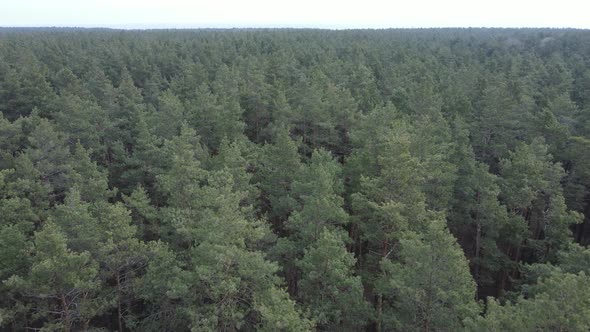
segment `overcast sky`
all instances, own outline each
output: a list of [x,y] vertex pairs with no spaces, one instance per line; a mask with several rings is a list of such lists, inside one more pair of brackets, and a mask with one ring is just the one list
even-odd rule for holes
[[355,1],[335,0],[192,0],[0,0],[0,26],[65,26],[137,28],[228,27],[292,27],[347,28],[460,27],[557,27],[590,28],[590,0],[443,0],[359,0]]

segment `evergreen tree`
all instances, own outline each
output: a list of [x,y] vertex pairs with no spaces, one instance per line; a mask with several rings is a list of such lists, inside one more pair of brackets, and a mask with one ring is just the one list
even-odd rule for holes
[[480,317],[470,320],[467,324],[468,330],[475,331],[536,330],[567,331],[584,331],[590,327],[590,304],[588,300],[589,278],[584,272],[577,274],[556,274],[540,281],[539,287],[544,290],[529,299],[521,297],[514,303],[509,303],[501,305],[495,299],[489,299],[485,317]]
[[[15,289],[22,299],[30,299],[28,303],[23,306],[16,305],[16,307],[29,309],[31,313],[30,318],[25,312],[24,321],[27,327],[41,325],[45,328],[69,331],[88,328],[90,319],[98,313],[100,305],[95,297],[100,287],[98,276],[98,266],[88,252],[74,252],[67,247],[67,239],[55,223],[47,222],[41,231],[35,233],[34,241],[35,249],[31,258],[31,269],[29,274],[24,276],[15,275],[6,282],[8,286]],[[27,308],[29,303],[35,307]]]
[[[169,195],[168,206],[164,211],[164,220],[172,226],[174,245],[179,251],[184,252],[186,268],[191,280],[183,301],[189,313],[192,329],[201,331],[216,330],[236,330],[253,324],[249,317],[256,316],[256,308],[249,305],[254,301],[280,301],[274,304],[284,309],[295,310],[286,297],[273,296],[269,299],[264,295],[268,292],[280,292],[276,265],[266,261],[262,253],[255,249],[256,243],[264,237],[267,231],[262,221],[252,219],[251,214],[247,212],[252,207],[241,205],[246,193],[234,190],[236,184],[232,175],[227,168],[219,171],[209,171],[202,169],[192,149],[186,148],[193,133],[189,133],[178,140],[172,147],[177,154],[173,155],[174,160],[171,169],[159,178],[162,187]],[[299,314],[293,310],[284,319],[291,319]],[[255,326],[264,322],[267,317],[254,320]],[[278,317],[274,317],[275,324],[279,324]],[[305,327],[305,319],[298,323]]]
[[401,239],[397,254],[399,262],[383,259],[382,264],[383,274],[379,290],[389,300],[393,302],[397,310],[393,312],[387,312],[383,317],[383,330],[395,329],[428,331],[433,330],[454,330],[461,329],[464,319],[475,317],[478,313],[478,307],[475,301],[475,284],[469,272],[467,261],[452,235],[446,229],[442,220],[432,220],[424,234],[409,232]]
[[302,277],[299,283],[299,297],[304,305],[309,307],[321,330],[334,330],[338,329],[351,330],[361,330],[365,325],[370,312],[368,305],[363,296],[363,288],[360,277],[354,275],[354,266],[356,260],[353,255],[347,251],[340,232],[324,229],[313,244],[306,249],[303,258],[296,263],[302,269]]
[[301,166],[301,159],[298,153],[298,146],[297,142],[292,140],[287,129],[283,129],[277,132],[273,144],[265,144],[257,166],[255,182],[257,183],[261,191],[261,204],[262,211],[268,214],[269,220],[278,232],[282,229],[282,224],[289,216],[295,207],[296,202],[291,192],[291,186]]

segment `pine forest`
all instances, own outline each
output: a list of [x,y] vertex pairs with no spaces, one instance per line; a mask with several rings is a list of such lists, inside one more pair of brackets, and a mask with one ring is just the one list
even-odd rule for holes
[[396,29],[374,30],[258,29],[135,30],[58,28],[0,28],[0,331],[376,331],[590,331],[590,149],[590,30],[569,29]]

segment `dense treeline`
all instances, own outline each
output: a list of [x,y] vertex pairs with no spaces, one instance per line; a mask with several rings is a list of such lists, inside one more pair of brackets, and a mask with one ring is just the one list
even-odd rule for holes
[[590,210],[590,32],[577,30],[503,29],[384,30],[375,31],[263,30],[133,31],[58,29],[0,29],[0,329],[8,331],[40,330],[197,331],[535,331],[539,330],[588,331],[590,324]]

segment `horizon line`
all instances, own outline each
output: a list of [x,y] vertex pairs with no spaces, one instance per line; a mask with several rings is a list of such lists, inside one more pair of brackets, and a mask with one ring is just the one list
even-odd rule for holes
[[463,26],[382,26],[384,27],[372,26],[318,25],[312,24],[269,24],[257,25],[239,24],[235,25],[223,23],[215,24],[155,24],[148,23],[142,24],[105,25],[103,24],[63,25],[55,25],[51,24],[43,25],[0,25],[1,29],[97,29],[120,30],[205,30],[209,29],[224,30],[249,29],[288,29],[341,30],[399,30],[444,29],[515,29],[542,29],[565,30],[590,30],[590,28],[586,28],[567,26]]

